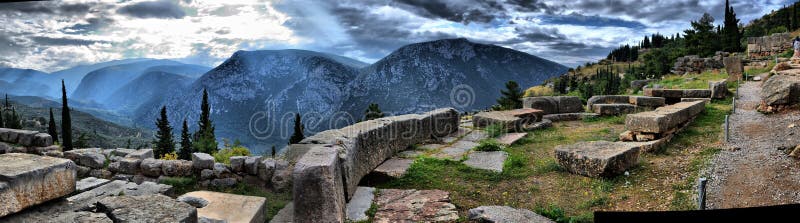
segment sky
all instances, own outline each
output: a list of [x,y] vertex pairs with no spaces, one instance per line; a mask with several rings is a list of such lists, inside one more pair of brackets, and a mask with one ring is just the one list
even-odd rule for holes
[[[60,1],[0,3],[0,67],[24,68],[52,72],[80,65],[121,59],[140,58],[174,59],[183,62],[214,67],[239,50],[305,49],[346,56],[369,63],[377,61],[403,45],[446,38],[466,38],[474,42],[499,45],[528,53],[572,67],[605,57],[611,49],[625,43],[636,44],[645,34],[658,33],[670,35],[688,29],[690,20],[696,20],[707,11],[721,24],[725,1],[673,0],[372,0],[161,0],[121,1]],[[746,23],[790,3],[794,0],[733,0],[732,4],[741,22]]]

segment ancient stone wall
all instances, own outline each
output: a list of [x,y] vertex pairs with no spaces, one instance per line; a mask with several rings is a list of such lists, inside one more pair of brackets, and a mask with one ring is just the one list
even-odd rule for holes
[[[298,160],[293,169],[294,210],[296,222],[310,222],[322,220],[337,219],[342,214],[344,203],[353,196],[360,180],[387,159],[396,153],[410,146],[457,131],[459,123],[459,114],[455,109],[447,108],[436,110],[422,114],[413,114],[382,118],[358,123],[340,129],[328,130],[306,138],[298,144],[293,144],[286,153],[288,157]],[[309,196],[299,192],[306,191],[305,187],[312,188],[328,187],[326,196]],[[334,154],[320,150],[335,150]],[[324,207],[319,207],[324,204],[329,204]]]
[[783,53],[783,52],[792,48],[792,37],[790,33],[778,33],[767,36],[757,37],[749,37],[747,40],[747,53],[749,57],[754,58],[766,57],[775,55]]
[[0,154],[13,152],[26,153],[29,151],[42,151],[44,147],[48,147],[53,145],[53,139],[48,133],[40,133],[36,131],[22,130],[14,129],[0,128]]
[[682,57],[677,58],[675,62],[671,72],[676,74],[699,73],[707,70],[714,69],[720,69],[725,67],[723,59],[729,56],[729,53],[725,52],[716,52],[714,56],[706,58],[701,58],[696,55],[690,55]]

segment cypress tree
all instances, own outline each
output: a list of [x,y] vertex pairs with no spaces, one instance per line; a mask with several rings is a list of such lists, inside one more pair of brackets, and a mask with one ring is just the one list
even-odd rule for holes
[[160,113],[160,118],[157,119],[156,124],[158,130],[156,134],[156,138],[153,143],[155,146],[154,151],[153,151],[156,158],[160,158],[167,154],[171,153],[175,151],[175,147],[172,132],[172,127],[171,127],[167,117],[166,106],[163,106]]
[[9,95],[5,94],[5,107],[7,110],[10,106],[9,99],[8,100],[8,96]]
[[299,114],[296,114],[295,118],[294,127],[294,132],[289,141],[290,144],[294,144],[298,143],[305,138],[303,133],[304,129],[304,125],[302,123],[301,118]]
[[183,122],[181,133],[181,148],[179,154],[179,159],[186,160],[191,160],[191,155],[194,151],[193,152],[192,142],[190,136],[186,119],[184,119]]
[[271,150],[271,154],[272,158],[275,158],[276,154],[276,149],[275,145],[272,145]]
[[5,126],[4,122],[5,123],[3,119],[4,113],[5,108],[1,107],[0,108],[0,128],[4,128]]
[[732,6],[730,6],[729,0],[726,0],[725,11],[724,25],[722,29],[722,40],[723,50],[729,52],[736,52],[741,51],[741,45],[740,40],[742,35],[738,28],[739,19],[736,18],[736,14],[734,11]]
[[365,120],[371,120],[384,117],[384,115],[377,104],[375,103],[371,103],[368,107],[365,112]]
[[64,151],[68,151],[73,149],[72,140],[71,122],[70,111],[68,104],[66,91],[63,78],[62,80],[62,126],[61,124],[62,129],[61,134],[62,132],[62,146]]
[[199,119],[198,124],[199,129],[195,136],[195,141],[193,142],[193,146],[195,151],[207,153],[211,154],[217,151],[217,143],[214,132],[214,126],[210,117],[210,105],[208,101],[208,94],[206,89],[204,89],[203,94],[201,106],[201,114]]
[[515,81],[508,81],[505,85],[507,90],[501,90],[501,94],[502,94],[501,98],[497,99],[497,103],[498,103],[501,109],[506,110],[522,108],[522,101],[521,99],[523,95],[522,91],[519,86]]
[[58,136],[56,124],[54,119],[53,110],[51,107],[49,110],[48,135],[49,134],[50,134],[54,142],[58,142]]
[[5,119],[6,124],[6,128],[15,129],[22,129],[21,118],[16,112],[14,108],[12,106],[10,114],[7,111],[6,115],[7,115]]

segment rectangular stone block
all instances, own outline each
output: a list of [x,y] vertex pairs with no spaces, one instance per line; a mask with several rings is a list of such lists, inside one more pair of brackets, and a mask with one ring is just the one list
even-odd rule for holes
[[135,152],[130,153],[124,157],[127,157],[139,159],[141,160],[149,158],[156,158],[158,157],[154,157],[154,154],[152,149],[141,149],[137,150],[133,151]]
[[588,109],[593,110],[595,104],[628,104],[630,100],[628,95],[596,95],[598,96],[593,96],[587,100],[587,105]]
[[58,158],[18,153],[0,154],[0,204],[0,217],[18,212],[28,207],[70,194],[76,189],[76,166],[71,160]]
[[593,112],[603,116],[614,116],[633,113],[637,111],[637,106],[629,104],[593,104]]
[[460,115],[455,109],[451,108],[441,108],[443,109],[438,109],[428,112],[422,114],[422,123],[424,127],[430,131],[426,131],[434,137],[444,137],[452,133],[457,131],[459,127]]
[[591,142],[581,142],[570,145],[562,145],[556,147],[555,154],[558,163],[569,172],[590,177],[612,177],[620,174],[637,164],[640,152],[640,143],[621,142],[593,141]]
[[338,152],[341,148],[337,146],[327,145],[319,145],[308,151],[296,164],[294,168],[293,175],[294,217],[294,222],[299,223],[328,222],[345,222],[345,217],[346,199],[344,193],[343,177],[340,167]]
[[533,109],[542,110],[544,114],[551,114],[568,113],[583,112],[584,110],[582,102],[579,97],[573,96],[541,96],[539,97],[529,97],[523,98],[523,108],[529,108]]
[[265,222],[266,216],[266,199],[262,197],[247,196],[225,193],[206,191],[195,191],[184,194],[177,199],[180,201],[191,199],[201,199],[207,201],[207,205],[197,209],[197,217],[212,222],[245,223],[260,223]]
[[626,119],[626,128],[632,132],[663,133],[673,129],[686,122],[700,113],[705,109],[705,101],[695,101],[693,102],[681,102],[676,104],[658,108],[654,111],[645,112],[628,115]]
[[541,120],[544,113],[543,111],[535,109],[529,109],[525,108],[523,109],[519,109],[504,111],[497,111],[481,112],[473,116],[473,124],[475,127],[484,128],[488,126],[497,124],[504,125],[509,131],[518,132],[523,130],[526,125],[532,124]]
[[214,157],[208,154],[204,153],[192,153],[192,165],[194,169],[202,170],[203,169],[213,169],[215,161]]
[[633,105],[647,107],[660,107],[665,105],[665,98],[661,97],[636,96],[633,96],[629,97],[629,103]]

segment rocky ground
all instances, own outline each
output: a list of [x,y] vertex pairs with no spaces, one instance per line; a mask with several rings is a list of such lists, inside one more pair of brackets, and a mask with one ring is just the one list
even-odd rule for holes
[[761,82],[745,82],[739,89],[739,97],[736,102],[736,113],[730,116],[730,139],[727,145],[728,149],[720,152],[712,161],[705,175],[710,177],[707,189],[707,207],[712,208],[731,208],[796,203],[800,202],[800,167],[800,162],[788,156],[786,151],[792,149],[800,143],[800,112],[796,111],[765,115],[755,110],[760,101]]

